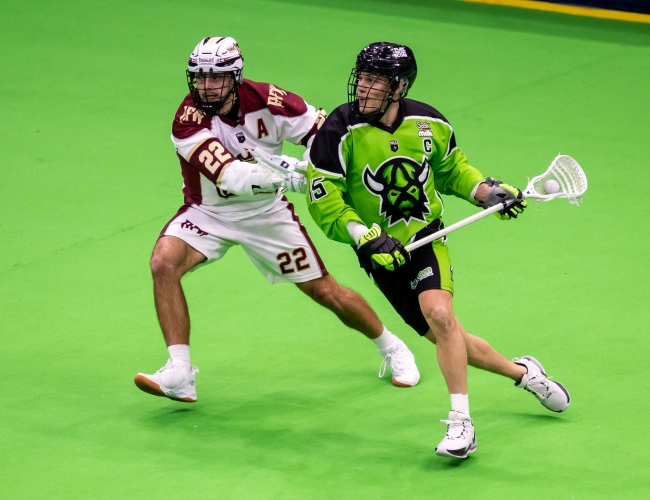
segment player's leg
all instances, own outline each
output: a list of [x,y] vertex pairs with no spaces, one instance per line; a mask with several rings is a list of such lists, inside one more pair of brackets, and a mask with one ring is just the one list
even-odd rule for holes
[[403,342],[385,328],[373,310],[359,294],[338,284],[328,273],[314,245],[293,210],[293,206],[282,199],[272,210],[239,223],[242,247],[257,268],[271,283],[282,282],[294,283],[306,294],[320,304],[334,312],[344,324],[359,331],[374,342],[384,359],[380,372],[381,377],[388,364],[391,368],[393,385],[408,387],[418,384],[419,376],[414,357]]
[[[435,449],[437,454],[461,458],[465,458],[476,449],[476,440],[473,423],[470,417],[467,384],[467,352],[464,336],[453,310],[453,273],[446,238],[422,247],[411,254],[412,259],[409,265],[407,274],[412,292],[411,297],[417,297],[409,307],[408,316],[419,334],[423,336],[430,332],[437,344],[437,359],[449,390],[451,405],[448,420],[443,420],[447,425],[447,431],[444,438]],[[427,233],[439,229],[435,222],[417,236],[424,237]]]
[[167,346],[176,345],[189,345],[190,329],[190,319],[187,304],[181,283],[182,276],[195,266],[206,259],[204,255],[193,248],[184,241],[174,236],[163,236],[156,242],[150,263],[153,278],[155,306],[159,323]]
[[154,285],[155,307],[161,329],[171,357],[165,366],[154,374],[138,373],[134,379],[136,386],[147,393],[184,402],[196,402],[195,375],[198,370],[191,366],[189,349],[190,321],[187,305],[181,283],[182,276],[190,269],[205,259],[204,255],[194,249],[184,241],[174,236],[162,236],[155,245],[150,263]]
[[370,339],[376,339],[382,334],[384,327],[376,314],[362,296],[352,290],[338,284],[332,276],[328,274],[322,277],[296,284],[299,289],[319,304],[332,311],[345,325],[362,333]]
[[[543,406],[552,411],[559,412],[566,410],[570,403],[570,396],[564,385],[559,382],[550,380],[541,364],[534,358],[527,356],[510,361],[492,347],[486,340],[466,332],[462,325],[458,322],[459,327],[463,334],[467,350],[468,362],[470,366],[510,378],[515,382],[515,387],[524,389],[533,394]],[[424,336],[435,344],[436,340],[434,334],[430,331]]]
[[448,425],[446,435],[436,448],[436,454],[464,458],[476,449],[476,440],[473,423],[470,416],[467,383],[467,372],[468,360],[467,349],[464,336],[459,323],[455,317],[452,304],[452,294],[447,290],[437,289],[423,291],[418,298],[422,313],[430,327],[429,334],[435,341],[437,348],[437,357],[440,368],[447,385],[450,396],[452,408],[448,420],[442,421]]
[[169,351],[170,357],[166,365],[154,374],[137,373],[134,380],[137,387],[147,393],[185,402],[195,402],[197,398],[196,394],[195,377],[199,369],[191,365],[189,341],[190,335],[190,320],[187,305],[180,280],[188,271],[207,260],[215,260],[224,255],[230,246],[220,238],[227,238],[229,228],[221,222],[193,208],[183,207],[164,229],[154,248],[150,264],[153,278],[155,306],[160,326]]
[[[488,342],[481,338],[467,333],[460,322],[456,319],[458,324],[458,328],[463,336],[467,352],[467,360],[469,365],[478,369],[484,370],[510,378],[516,382],[520,381],[523,376],[526,372],[525,368],[507,359],[492,347]],[[425,336],[429,340],[436,345],[436,337],[430,329]]]
[[345,325],[362,333],[375,343],[384,360],[380,369],[380,377],[384,374],[386,367],[390,365],[393,385],[400,387],[410,387],[418,384],[420,376],[413,355],[403,341],[386,329],[375,312],[361,295],[337,283],[331,275],[296,284],[301,291],[310,297],[316,302],[332,311]]
[[430,327],[430,331],[437,346],[437,356],[439,365],[446,382],[450,394],[467,394],[467,350],[464,337],[454,314],[452,304],[452,294],[446,290],[426,290],[418,295],[419,305],[426,320]]

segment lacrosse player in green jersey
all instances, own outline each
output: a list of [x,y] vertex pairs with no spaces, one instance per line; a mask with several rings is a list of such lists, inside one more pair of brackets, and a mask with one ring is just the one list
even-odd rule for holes
[[514,379],[516,386],[532,392],[546,408],[558,412],[564,411],[570,403],[569,394],[561,384],[548,379],[542,366],[534,358],[527,356],[510,361],[493,349],[485,340],[467,333],[455,316],[452,305],[453,277],[446,237],[408,253],[404,247],[442,228],[443,203],[440,195],[454,195],[484,208],[510,200],[516,201],[513,206],[496,214],[502,219],[516,218],[527,205],[520,190],[494,179],[486,178],[472,166],[457,145],[452,127],[442,114],[426,104],[405,98],[417,76],[416,62],[410,47],[380,41],[369,45],[359,53],[348,83],[348,102],[331,113],[316,136],[309,154],[307,201],[312,217],[330,239],[352,245],[363,268],[407,324],[436,345],[438,362],[451,396],[451,405],[445,437],[436,448],[436,454],[464,458],[476,449],[476,438],[469,410],[467,382],[467,364]]

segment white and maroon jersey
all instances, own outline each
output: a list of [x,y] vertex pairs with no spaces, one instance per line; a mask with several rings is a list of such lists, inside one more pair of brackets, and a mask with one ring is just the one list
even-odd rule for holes
[[171,138],[177,150],[184,182],[183,192],[185,205],[191,205],[220,217],[233,220],[252,216],[265,210],[281,197],[281,193],[265,193],[237,195],[220,189],[220,181],[224,173],[235,160],[253,161],[251,150],[260,149],[270,155],[281,154],[283,140],[308,146],[326,115],[305,102],[300,96],[267,83],[259,83],[245,79],[238,91],[240,117],[237,123],[224,116],[209,117],[197,110],[190,94],[185,97],[174,118]]

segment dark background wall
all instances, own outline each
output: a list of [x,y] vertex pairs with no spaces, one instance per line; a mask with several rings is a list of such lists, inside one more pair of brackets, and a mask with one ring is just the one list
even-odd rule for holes
[[593,7],[643,13],[650,13],[650,0],[574,0],[567,2],[568,1],[552,0],[543,0],[552,3],[558,3]]

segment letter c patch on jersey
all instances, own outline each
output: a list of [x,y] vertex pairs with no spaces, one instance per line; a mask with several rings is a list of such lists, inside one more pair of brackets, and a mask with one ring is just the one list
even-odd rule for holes
[[260,139],[269,135],[267,128],[263,119],[259,117],[257,121],[258,137],[256,138]]

